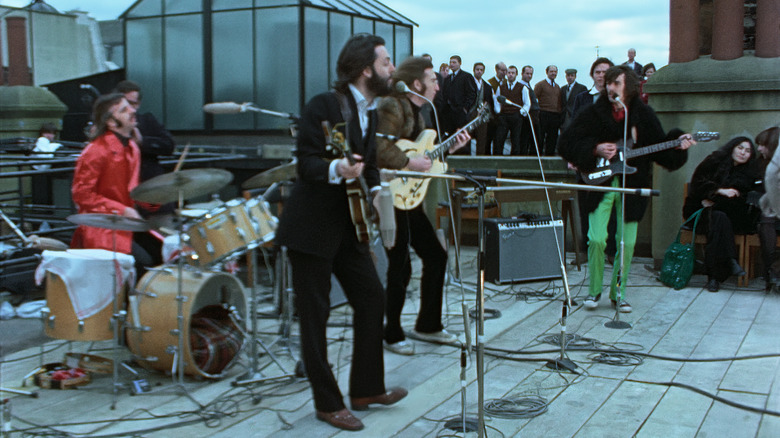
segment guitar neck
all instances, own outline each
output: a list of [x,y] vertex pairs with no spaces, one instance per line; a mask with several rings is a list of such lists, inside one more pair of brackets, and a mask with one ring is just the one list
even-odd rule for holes
[[472,130],[481,122],[481,118],[479,117],[473,120],[464,126],[444,141],[438,146],[425,154],[432,160],[442,158],[445,151],[449,149],[456,141],[456,138],[458,134],[464,131],[470,132]]
[[624,153],[626,159],[629,159],[650,154],[677,147],[681,144],[681,140],[677,139],[668,141],[648,146],[635,149],[630,149]]

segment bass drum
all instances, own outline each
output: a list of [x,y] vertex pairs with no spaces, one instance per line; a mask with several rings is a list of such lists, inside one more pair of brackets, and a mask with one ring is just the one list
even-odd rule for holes
[[[233,275],[221,272],[201,271],[188,268],[182,270],[183,323],[185,374],[215,379],[220,377],[237,359],[243,343],[243,331],[233,319],[244,320],[246,313],[246,300],[241,282]],[[142,366],[151,369],[176,373],[173,347],[178,346],[178,338],[175,333],[177,326],[177,276],[178,268],[168,266],[149,270],[140,281],[137,288],[140,294],[130,298],[130,325],[126,338],[128,347]],[[230,317],[234,312],[239,314],[234,318]]]

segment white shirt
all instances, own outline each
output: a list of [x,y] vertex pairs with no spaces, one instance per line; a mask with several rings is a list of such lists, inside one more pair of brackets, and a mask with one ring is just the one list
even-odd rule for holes
[[[369,119],[368,112],[376,108],[376,99],[369,102],[356,87],[351,82],[348,86],[355,100],[358,111],[358,117],[363,138],[366,136],[369,125]],[[343,181],[343,177],[339,175],[336,168],[338,159],[330,162],[329,171],[329,184],[339,184]]]
[[[47,138],[42,136],[37,139],[36,145],[32,152],[47,152],[35,154],[36,158],[52,158],[55,156],[49,152],[55,152],[62,144],[52,142]],[[34,165],[33,168],[37,170],[45,170],[50,168],[50,165]]]

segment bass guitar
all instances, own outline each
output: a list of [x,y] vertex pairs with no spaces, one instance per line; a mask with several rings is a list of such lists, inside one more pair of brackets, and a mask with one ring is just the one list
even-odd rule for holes
[[[483,104],[479,109],[478,115],[454,134],[438,145],[433,145],[437,135],[435,130],[429,129],[423,131],[414,142],[402,139],[395,143],[410,159],[424,154],[432,161],[432,165],[428,173],[443,173],[447,171],[447,166],[443,159],[444,153],[455,143],[457,134],[464,131],[469,132],[488,120],[491,116],[488,107]],[[420,205],[424,199],[430,182],[430,178],[401,177],[393,179],[389,184],[393,197],[394,206],[402,210],[410,210]]]
[[[580,172],[581,177],[586,184],[593,185],[599,185],[613,177],[624,173],[624,162],[630,159],[658,152],[677,147],[681,144],[681,140],[677,139],[635,149],[632,149],[633,144],[633,140],[629,138],[629,148],[624,148],[622,140],[617,143],[618,149],[614,157],[610,160],[601,157],[597,162],[596,169],[591,172]],[[692,135],[693,139],[699,142],[705,142],[719,139],[719,132],[698,132]],[[629,165],[625,164],[625,174],[631,174],[635,173],[637,169]]]
[[[349,183],[348,181],[346,189],[351,218],[355,228],[358,241],[363,242],[371,242],[378,233],[376,225],[376,215],[372,207],[370,200],[370,192],[364,177],[362,174]],[[345,135],[336,129],[345,125],[344,123],[340,123],[334,126],[331,131],[329,122],[323,120],[322,128],[325,134],[326,142],[328,146],[340,152],[348,161],[352,165],[356,164],[351,148],[346,140]]]

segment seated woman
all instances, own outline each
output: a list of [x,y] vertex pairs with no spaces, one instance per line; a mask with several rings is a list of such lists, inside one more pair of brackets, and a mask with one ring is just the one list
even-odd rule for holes
[[772,266],[775,256],[775,250],[777,235],[777,224],[780,211],[775,211],[768,201],[770,196],[777,197],[777,187],[769,188],[767,181],[777,178],[778,169],[777,164],[770,166],[770,162],[777,163],[780,157],[773,159],[780,137],[780,128],[773,127],[763,131],[757,135],[755,140],[758,151],[759,175],[765,178],[761,190],[767,193],[761,203],[762,214],[758,222],[757,230],[761,247],[763,267],[763,274],[765,282],[765,290],[769,290],[780,283],[778,272]]
[[746,137],[736,137],[704,159],[695,169],[683,210],[685,219],[704,206],[697,230],[707,233],[707,244],[705,248],[705,264],[708,277],[706,287],[709,292],[718,292],[721,283],[732,275],[741,276],[746,273],[736,260],[737,254],[734,242],[734,234],[753,232],[757,214],[746,202],[746,196],[749,191],[754,190],[756,181],[760,178],[755,159],[756,151],[752,141]]

